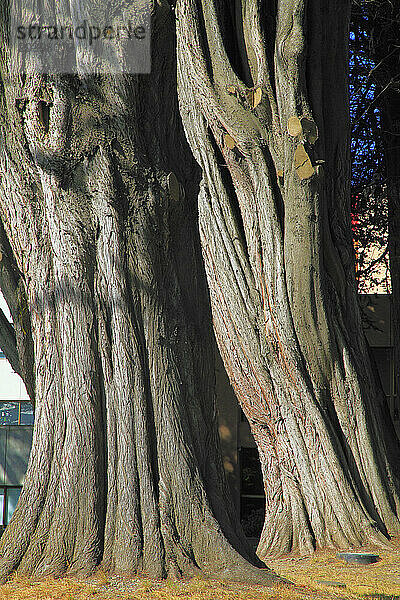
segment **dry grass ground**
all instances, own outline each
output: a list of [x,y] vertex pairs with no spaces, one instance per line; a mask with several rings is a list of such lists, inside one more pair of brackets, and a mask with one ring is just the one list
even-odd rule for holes
[[316,600],[330,600],[331,596],[316,592],[309,588],[293,589],[271,589],[263,587],[203,580],[197,578],[186,581],[176,581],[156,582],[140,578],[129,580],[117,577],[109,577],[100,576],[87,581],[82,581],[71,578],[57,579],[47,579],[43,581],[15,580],[0,587],[0,600],[308,600],[312,598]]
[[[309,558],[289,558],[269,561],[269,566],[281,575],[300,585],[306,586],[316,590],[328,592],[332,598],[351,598],[374,597],[378,600],[400,600],[400,541],[395,543],[392,550],[383,550],[379,548],[362,548],[363,552],[371,552],[380,556],[381,560],[376,563],[368,565],[358,565],[350,564],[338,559],[335,552],[320,552]],[[345,587],[328,586],[325,582],[337,582]]]
[[[383,560],[375,564],[366,566],[349,565],[337,559],[335,552],[318,553],[310,558],[291,557],[272,560],[268,563],[278,573],[297,584],[296,588],[269,589],[264,587],[211,581],[198,578],[176,582],[177,581],[156,582],[143,578],[128,579],[116,576],[110,577],[101,572],[95,577],[85,580],[69,577],[62,579],[48,579],[41,581],[23,579],[16,576],[8,583],[0,587],[0,600],[248,600],[333,600],[344,599],[349,600],[373,598],[377,600],[400,600],[400,544],[392,551],[368,549],[379,554]],[[332,586],[320,582],[335,582],[341,586]]]

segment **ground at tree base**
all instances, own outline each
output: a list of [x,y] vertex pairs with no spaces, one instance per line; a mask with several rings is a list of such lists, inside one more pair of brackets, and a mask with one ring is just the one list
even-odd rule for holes
[[[337,558],[337,551],[316,552],[313,556],[304,558],[291,556],[268,561],[268,565],[277,573],[301,586],[311,589],[315,592],[326,592],[325,597],[330,598],[369,598],[377,600],[400,600],[400,540],[395,541],[391,550],[384,550],[375,546],[359,548],[360,552],[369,552],[380,555],[381,561],[368,565],[362,565],[348,564],[344,561]],[[341,584],[346,587],[328,586],[326,582]]]
[[[195,578],[177,581],[153,581],[143,577],[127,578],[120,576],[110,576],[101,571],[95,576],[85,580],[74,577],[67,577],[60,579],[31,580],[15,576],[6,584],[0,587],[0,600],[253,600],[347,600],[359,598],[381,600],[400,600],[400,539],[391,550],[383,550],[372,547],[361,549],[379,554],[382,560],[369,566],[349,565],[338,559],[334,551],[319,552],[308,558],[290,556],[268,561],[268,565],[280,575],[294,582],[296,587],[271,588]],[[320,582],[335,582],[346,587],[332,586]]]

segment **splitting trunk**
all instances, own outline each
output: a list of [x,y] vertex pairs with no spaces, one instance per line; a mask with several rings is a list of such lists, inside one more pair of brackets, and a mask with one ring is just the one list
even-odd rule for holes
[[350,218],[349,187],[348,29],[350,2],[310,0],[266,2],[241,0],[231,3],[215,0],[181,0],[178,4],[178,85],[181,112],[188,140],[203,173],[199,198],[200,231],[217,341],[230,379],[250,424],[260,455],[266,498],[265,522],[258,549],[259,557],[296,550],[304,554],[323,547],[356,547],[367,543],[386,544],[391,535],[399,533],[399,447],[384,395],[373,374],[357,305]]

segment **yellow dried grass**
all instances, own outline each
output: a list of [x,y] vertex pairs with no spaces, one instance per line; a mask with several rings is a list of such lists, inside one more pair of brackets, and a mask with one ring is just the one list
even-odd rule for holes
[[[392,549],[384,550],[380,548],[363,548],[362,551],[378,554],[382,558],[379,562],[368,565],[362,565],[348,564],[344,561],[337,558],[337,551],[328,551],[315,553],[312,557],[269,560],[269,565],[279,574],[300,585],[309,586],[316,590],[327,592],[334,598],[358,598],[364,596],[382,596],[382,600],[400,598],[400,545],[398,539],[393,545]],[[345,588],[332,588],[317,582],[321,581],[333,581],[345,584]]]
[[306,600],[310,598],[324,598],[319,594],[315,594],[309,589],[272,589],[235,583],[226,583],[195,578],[187,581],[172,581],[156,582],[142,578],[137,578],[129,580],[110,578],[105,581],[104,577],[100,575],[87,581],[83,581],[70,577],[59,579],[50,578],[40,581],[16,578],[0,587],[0,600],[152,600]]
[[[271,560],[267,562],[276,572],[297,584],[297,588],[269,588],[208,580],[197,577],[186,580],[155,581],[142,577],[128,578],[108,575],[100,570],[95,576],[86,580],[70,577],[59,579],[48,578],[44,580],[27,579],[16,575],[6,584],[0,586],[0,600],[206,600],[336,600],[340,599],[351,600],[362,597],[377,596],[383,600],[400,599],[400,545],[392,550],[378,550],[382,560],[376,564],[365,566],[350,565],[338,559],[335,552],[320,552],[309,558],[292,557]],[[318,583],[321,581],[335,581],[346,585],[345,589],[331,587]]]

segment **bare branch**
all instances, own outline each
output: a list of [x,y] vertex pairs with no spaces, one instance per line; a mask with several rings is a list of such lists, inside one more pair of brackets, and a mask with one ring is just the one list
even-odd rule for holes
[[0,308],[0,346],[10,364],[15,372],[21,375],[20,362],[19,362],[16,339],[14,328],[12,324],[8,320],[3,311]]

